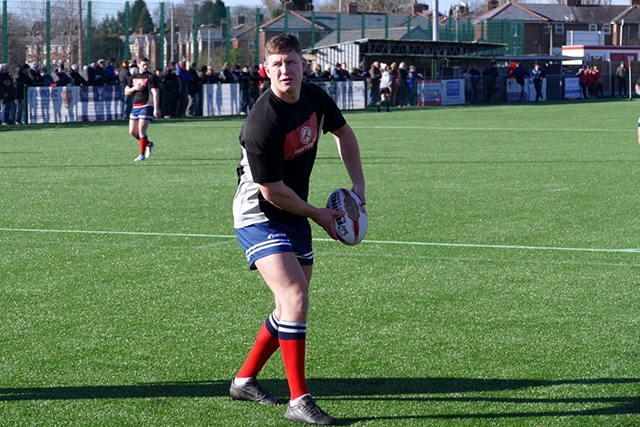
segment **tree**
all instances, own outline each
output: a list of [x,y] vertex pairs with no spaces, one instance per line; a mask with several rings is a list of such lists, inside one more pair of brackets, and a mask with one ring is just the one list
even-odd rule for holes
[[214,25],[219,27],[221,19],[226,18],[226,6],[222,0],[217,0],[214,2],[211,0],[205,0],[199,10],[199,25],[206,24]]
[[[130,32],[137,32],[142,30],[144,34],[152,31],[154,26],[146,4],[144,0],[136,0],[129,11],[129,28]],[[124,30],[125,26],[125,10],[117,13],[117,20],[121,25]]]

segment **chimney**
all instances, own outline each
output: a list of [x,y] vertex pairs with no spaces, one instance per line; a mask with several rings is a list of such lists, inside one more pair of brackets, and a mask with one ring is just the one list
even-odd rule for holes
[[413,5],[412,3],[412,12],[415,16],[415,14],[423,13],[423,12],[428,10],[428,5],[424,4],[417,3],[417,1],[414,1]]
[[227,26],[226,18],[222,18],[220,22],[221,36],[224,37],[226,36]]
[[487,10],[492,10],[498,7],[499,5],[499,1],[497,0],[487,0]]
[[574,7],[577,6],[577,1],[575,0],[565,0],[566,2],[566,6],[570,7]]
[[287,10],[292,11],[296,10],[295,5],[296,4],[292,1],[286,1],[282,4],[284,5],[284,9]]
[[[348,14],[353,15],[358,13],[358,7],[357,3],[351,2],[348,5]],[[640,0],[638,0],[636,1],[640,1]]]
[[245,23],[245,16],[241,14],[238,17],[238,25],[246,24]]
[[630,3],[631,6],[638,5],[640,5],[640,0],[631,0]]

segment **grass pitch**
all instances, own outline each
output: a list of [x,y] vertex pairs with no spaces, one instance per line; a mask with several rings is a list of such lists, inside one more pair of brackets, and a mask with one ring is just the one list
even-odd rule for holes
[[[617,100],[606,102],[447,107],[398,111],[344,113],[360,140],[368,189],[369,233],[364,243],[351,248],[329,240],[314,226],[316,262],[309,322],[307,370],[311,391],[322,407],[348,426],[636,426],[640,424],[639,280],[640,276],[640,150],[636,134],[637,104]],[[231,401],[227,388],[274,303],[258,274],[249,271],[233,233],[231,209],[239,151],[237,139],[242,119],[160,120],[148,132],[156,147],[150,160],[134,164],[138,143],[128,136],[126,123],[15,127],[0,134],[0,426],[285,426],[284,409]],[[332,189],[350,185],[331,136],[323,136],[312,181],[310,202],[321,206]],[[263,386],[284,398],[288,394],[279,352],[260,375]]]

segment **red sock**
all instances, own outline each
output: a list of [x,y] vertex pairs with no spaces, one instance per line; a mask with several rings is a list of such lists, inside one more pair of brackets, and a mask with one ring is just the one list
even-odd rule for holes
[[277,335],[277,331],[275,331],[276,335],[272,334],[267,326],[268,319],[262,326],[257,336],[253,347],[238,374],[237,377],[242,378],[256,377],[273,353],[279,348],[280,344]]
[[286,373],[290,390],[290,398],[295,399],[309,393],[306,382],[305,373],[306,330],[306,323],[301,323],[281,321],[278,333],[280,341],[280,345]]
[[144,155],[146,147],[149,143],[149,141],[147,135],[142,135],[144,136],[140,136],[139,140],[140,144],[140,153]]

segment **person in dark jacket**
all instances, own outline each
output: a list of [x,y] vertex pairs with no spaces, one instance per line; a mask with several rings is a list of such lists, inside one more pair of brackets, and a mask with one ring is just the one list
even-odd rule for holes
[[86,86],[87,82],[78,71],[80,67],[76,64],[72,64],[71,69],[69,73],[69,76],[71,80],[71,84],[72,84],[76,86]]
[[2,121],[2,125],[9,125],[15,123],[14,117],[15,111],[16,90],[14,84],[13,78],[11,75],[9,65],[4,63],[0,65],[0,92],[2,108],[1,111]]
[[23,124],[23,109],[25,93],[25,88],[32,85],[33,83],[32,79],[29,76],[28,70],[30,68],[28,64],[24,64],[15,69],[14,78],[16,85],[16,98],[14,102],[15,104],[15,118],[16,124]]
[[123,119],[128,119],[132,109],[133,105],[133,96],[124,95],[124,90],[131,76],[129,69],[129,62],[126,60],[124,60],[121,65],[118,75],[118,80],[121,87],[123,91]]
[[39,62],[32,62],[30,67],[28,70],[28,75],[32,81],[32,85],[35,86],[43,86],[44,84],[44,79],[41,74],[40,71],[40,67],[38,63]]

